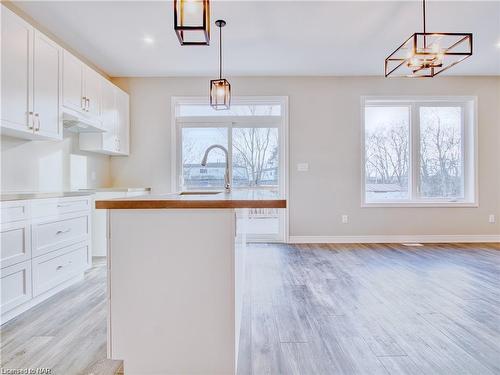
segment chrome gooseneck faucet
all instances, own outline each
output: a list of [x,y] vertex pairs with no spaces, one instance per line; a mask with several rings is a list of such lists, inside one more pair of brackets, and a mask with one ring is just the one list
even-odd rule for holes
[[206,166],[208,156],[211,150],[215,148],[219,148],[220,149],[225,153],[226,165],[224,177],[224,181],[225,189],[226,193],[230,192],[231,190],[229,175],[229,163],[228,152],[226,148],[221,145],[215,144],[216,145],[212,145],[206,149],[203,159],[201,163],[202,166]]

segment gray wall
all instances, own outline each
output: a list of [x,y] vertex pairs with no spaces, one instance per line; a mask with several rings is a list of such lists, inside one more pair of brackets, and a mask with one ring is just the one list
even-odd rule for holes
[[[278,95],[289,96],[290,134],[290,236],[424,235],[473,235],[500,234],[500,224],[488,224],[488,214],[500,215],[500,77],[444,77],[418,80],[404,79],[386,79],[377,77],[246,77],[231,79],[233,95]],[[360,99],[361,95],[478,95],[479,113],[479,208],[360,208],[360,173],[361,163],[360,140]],[[208,78],[116,78],[115,82],[131,94],[131,155],[127,158],[111,158],[112,184],[127,186],[151,186],[157,193],[170,191],[171,96],[207,96]],[[309,172],[297,172],[295,165],[300,162],[309,162]],[[341,214],[349,214],[350,224],[341,224]]]

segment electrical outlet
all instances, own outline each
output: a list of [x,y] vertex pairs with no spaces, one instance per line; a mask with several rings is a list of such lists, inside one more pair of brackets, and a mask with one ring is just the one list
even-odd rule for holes
[[341,216],[341,220],[343,224],[347,224],[349,222],[349,218],[347,214],[346,216],[345,214]]
[[303,172],[307,172],[309,170],[309,166],[308,163],[298,163],[297,166],[297,171]]
[[496,223],[496,218],[494,214],[490,214],[489,217],[489,223],[493,224]]

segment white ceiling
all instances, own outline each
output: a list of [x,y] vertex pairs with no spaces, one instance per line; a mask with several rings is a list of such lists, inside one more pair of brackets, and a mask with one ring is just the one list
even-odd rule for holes
[[[384,58],[414,32],[421,31],[421,1],[320,1],[234,1],[211,1],[212,22],[219,18],[226,19],[228,23],[224,31],[225,72],[227,76],[237,75],[382,75]],[[111,76],[211,76],[217,74],[217,30],[212,29],[212,45],[208,47],[180,47],[173,30],[172,1],[147,2],[143,1],[45,1],[41,2],[14,2],[19,8]],[[472,57],[448,71],[451,75],[500,75],[500,1],[430,1],[427,6],[427,30],[437,32],[474,32],[474,53]],[[146,36],[154,38],[155,43],[149,46],[143,40]]]

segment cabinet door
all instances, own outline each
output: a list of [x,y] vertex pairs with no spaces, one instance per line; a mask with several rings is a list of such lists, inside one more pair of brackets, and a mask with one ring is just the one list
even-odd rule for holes
[[63,105],[79,112],[84,112],[83,93],[83,66],[82,62],[65,50],[63,53]]
[[117,112],[118,118],[117,122],[118,126],[118,151],[120,154],[129,155],[129,95],[121,90],[116,88],[116,92]]
[[24,303],[32,299],[31,265],[31,261],[28,261],[20,263],[4,268],[0,271],[0,283],[1,287],[0,302],[0,309],[3,314]]
[[20,222],[15,222],[8,224],[3,224],[0,233],[0,267],[3,268],[24,261],[29,261],[31,258],[31,238],[30,225],[29,221],[22,221]]
[[87,108],[88,113],[95,116],[100,116],[101,85],[103,78],[96,72],[89,67],[85,66],[85,96],[88,101]]
[[34,30],[32,26],[27,23],[5,7],[1,5],[1,99],[1,120],[3,130],[12,130],[22,133],[33,133],[33,116],[29,115],[32,108],[32,76],[33,72],[32,65],[33,37]]
[[35,134],[39,134],[46,137],[57,139],[62,139],[62,130],[60,114],[60,102],[61,96],[60,77],[62,57],[62,48],[45,36],[37,31],[35,31],[34,46],[34,74],[33,89],[35,125]]
[[108,81],[103,79],[102,85],[101,116],[103,126],[106,132],[102,134],[102,146],[103,150],[113,152],[117,151],[117,119],[116,96],[115,94],[116,90],[115,86]]

